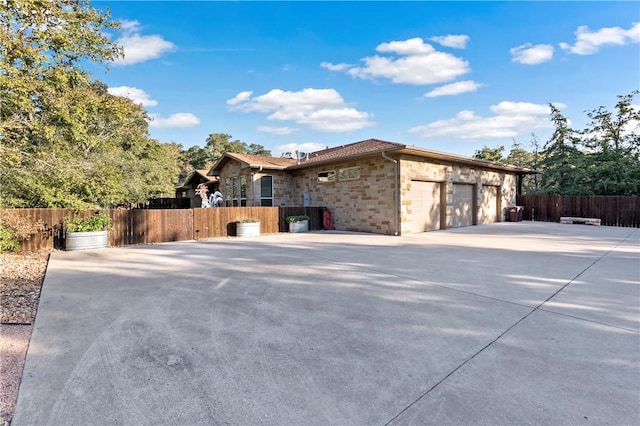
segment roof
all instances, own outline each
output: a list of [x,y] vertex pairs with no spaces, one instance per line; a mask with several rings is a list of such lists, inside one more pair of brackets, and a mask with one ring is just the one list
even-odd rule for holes
[[351,159],[357,159],[375,155],[392,154],[396,157],[401,154],[444,161],[459,163],[475,166],[518,173],[537,173],[533,170],[455,154],[446,153],[429,149],[376,139],[368,139],[361,141],[314,152],[307,154],[304,158],[299,160],[288,158],[267,157],[232,153],[227,153],[209,170],[209,175],[214,175],[216,171],[231,159],[241,162],[244,167],[269,169],[274,170],[294,170],[324,164],[340,162]]
[[231,159],[235,160],[241,163],[243,167],[254,168],[260,168],[272,170],[283,170],[292,165],[296,165],[296,159],[272,157],[233,153],[225,153],[214,165],[208,172],[209,176],[215,175],[215,171],[219,169]]
[[218,176],[213,176],[207,175],[208,170],[195,170],[190,173],[184,181],[180,183],[176,187],[177,190],[181,190],[194,188],[197,184],[204,183],[213,183],[218,181]]

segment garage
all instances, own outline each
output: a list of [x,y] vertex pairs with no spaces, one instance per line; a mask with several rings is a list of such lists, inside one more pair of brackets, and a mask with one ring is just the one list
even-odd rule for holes
[[453,187],[452,208],[451,227],[459,227],[470,226],[474,224],[474,189],[475,185],[471,184],[458,183],[454,183]]
[[441,229],[441,183],[412,180],[409,194],[411,210],[411,233],[417,233]]
[[482,188],[482,197],[481,212],[480,223],[483,224],[493,223],[498,221],[498,213],[499,209],[498,198],[498,193],[499,187],[495,186],[483,185]]

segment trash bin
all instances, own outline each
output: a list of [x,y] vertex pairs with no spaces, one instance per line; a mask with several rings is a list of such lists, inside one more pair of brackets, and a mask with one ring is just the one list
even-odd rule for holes
[[523,220],[524,211],[524,207],[522,206],[510,206],[506,209],[508,209],[508,220],[512,222],[518,222]]

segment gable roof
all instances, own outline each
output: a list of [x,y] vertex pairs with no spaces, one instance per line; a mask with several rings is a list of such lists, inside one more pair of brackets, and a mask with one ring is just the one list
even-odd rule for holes
[[182,183],[180,183],[176,186],[176,190],[182,190],[195,188],[198,184],[203,183],[214,183],[218,181],[218,177],[214,176],[207,175],[208,170],[195,170],[189,174]]
[[296,165],[296,159],[271,157],[233,153],[225,153],[212,167],[208,172],[209,176],[215,175],[215,172],[230,160],[234,160],[240,162],[243,167],[248,168],[260,168],[272,170],[283,170],[292,165]]
[[318,165],[340,162],[351,159],[357,159],[375,155],[390,154],[401,154],[444,161],[464,164],[505,171],[520,173],[538,173],[533,170],[455,154],[446,153],[429,149],[376,139],[369,139],[310,153],[300,160],[288,158],[269,157],[231,153],[226,153],[211,169],[208,174],[212,175],[229,161],[233,160],[241,162],[243,167],[260,168],[271,170],[290,170],[301,169]]

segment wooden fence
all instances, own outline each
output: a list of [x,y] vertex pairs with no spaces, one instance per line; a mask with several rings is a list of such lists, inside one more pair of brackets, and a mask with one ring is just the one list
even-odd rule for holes
[[[154,209],[106,210],[112,221],[112,228],[109,233],[109,246],[120,246],[225,237],[236,235],[235,225],[238,220],[249,218],[260,219],[261,234],[270,234],[288,231],[286,216],[305,214],[310,217],[310,230],[322,230],[322,207],[223,207],[203,209]],[[0,213],[9,212],[32,224],[41,223],[42,231],[21,242],[21,251],[31,251],[63,249],[65,243],[63,221],[78,215],[84,217],[94,214],[97,210],[87,210],[79,212],[69,209],[0,209]]]
[[640,196],[570,196],[548,195],[517,195],[517,205],[524,207],[524,220],[530,220],[552,222],[559,222],[562,216],[594,218],[601,219],[601,225],[625,227],[640,227]]

